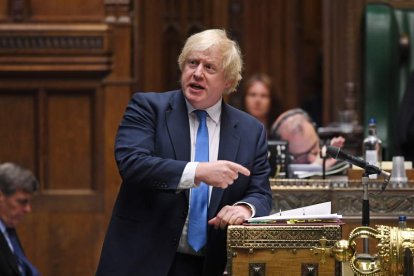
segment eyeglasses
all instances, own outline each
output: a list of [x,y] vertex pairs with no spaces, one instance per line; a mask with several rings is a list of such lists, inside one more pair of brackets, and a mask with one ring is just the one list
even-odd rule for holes
[[306,163],[309,161],[309,157],[312,156],[317,156],[319,153],[320,152],[319,141],[318,141],[314,143],[310,149],[304,152],[295,154],[290,154],[292,163]]

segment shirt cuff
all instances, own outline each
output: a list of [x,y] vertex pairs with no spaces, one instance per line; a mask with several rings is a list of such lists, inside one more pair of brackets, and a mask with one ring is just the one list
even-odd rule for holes
[[198,186],[194,183],[195,176],[195,172],[199,162],[188,162],[183,171],[183,173],[179,182],[177,189],[181,190],[193,188]]
[[255,212],[255,207],[251,204],[246,202],[240,201],[241,202],[236,202],[233,206],[241,205],[245,205],[245,206],[249,207],[252,213],[251,217],[247,219],[253,218],[255,216],[256,210]]

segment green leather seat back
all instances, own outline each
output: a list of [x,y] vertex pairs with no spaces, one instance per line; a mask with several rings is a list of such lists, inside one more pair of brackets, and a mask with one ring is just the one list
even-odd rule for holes
[[[376,4],[367,4],[365,8],[363,27],[363,120],[363,124],[367,133],[367,125],[369,118],[375,117],[377,122],[377,133],[383,142],[384,152],[383,160],[391,160],[393,153],[393,136],[395,121],[399,103],[404,93],[409,73],[414,67],[414,59],[403,53],[409,53],[401,48],[400,43],[400,37],[406,33],[410,41],[414,38],[414,10],[403,10],[395,9],[390,5],[382,3]],[[413,49],[414,45],[410,42],[410,52],[414,53]]]

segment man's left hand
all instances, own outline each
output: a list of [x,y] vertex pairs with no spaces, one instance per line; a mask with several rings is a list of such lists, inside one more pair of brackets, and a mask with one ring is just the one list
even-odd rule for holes
[[208,221],[208,225],[213,225],[215,229],[222,228],[220,229],[224,229],[228,225],[239,225],[241,224],[246,220],[250,218],[252,214],[252,212],[248,206],[243,205],[239,205],[231,206],[228,205],[223,207],[217,215],[217,216]]

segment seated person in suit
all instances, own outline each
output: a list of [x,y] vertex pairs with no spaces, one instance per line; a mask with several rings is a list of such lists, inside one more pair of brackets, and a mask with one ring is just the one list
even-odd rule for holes
[[[311,164],[315,163],[322,164],[322,159],[320,155],[320,140],[317,132],[316,125],[307,113],[301,109],[298,108],[294,109],[288,110],[279,115],[274,123],[271,130],[271,139],[288,141],[289,145],[289,152],[291,156],[291,163],[296,164]],[[330,142],[330,146],[341,147],[345,144],[345,140],[342,136],[333,138]],[[328,168],[337,162],[332,158],[328,158],[326,161],[326,167]]]
[[39,184],[32,172],[13,163],[5,163],[0,165],[0,275],[5,276],[31,275],[33,276],[40,275],[35,267],[29,262],[24,253],[16,233],[15,228],[27,213],[31,212],[31,201],[33,193],[38,189]]

